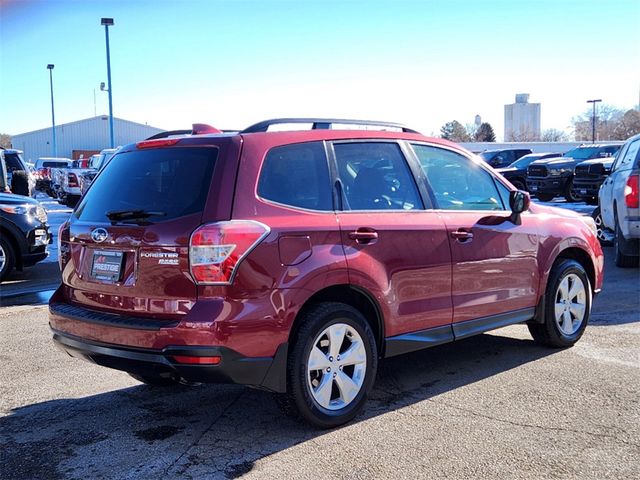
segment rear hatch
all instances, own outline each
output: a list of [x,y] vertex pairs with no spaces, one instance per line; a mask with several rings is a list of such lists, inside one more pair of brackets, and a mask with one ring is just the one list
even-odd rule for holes
[[[157,318],[171,318],[188,313],[196,299],[196,287],[189,272],[189,243],[192,232],[203,223],[203,218],[221,220],[229,218],[231,197],[225,188],[214,188],[223,179],[225,163],[237,163],[239,144],[228,137],[220,137],[192,141],[185,139],[175,142],[165,140],[138,144],[141,148],[129,148],[116,155],[99,174],[75,211],[67,227],[61,233],[61,261],[64,293],[68,301],[91,309]],[[228,202],[228,208],[220,206]]]

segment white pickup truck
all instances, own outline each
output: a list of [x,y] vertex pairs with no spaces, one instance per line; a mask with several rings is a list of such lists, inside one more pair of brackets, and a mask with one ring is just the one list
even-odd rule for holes
[[76,205],[92,180],[102,166],[118,149],[104,149],[100,153],[90,157],[88,167],[84,168],[79,168],[80,161],[74,161],[70,168],[52,169],[52,184],[56,185],[55,193],[59,203],[72,207]]

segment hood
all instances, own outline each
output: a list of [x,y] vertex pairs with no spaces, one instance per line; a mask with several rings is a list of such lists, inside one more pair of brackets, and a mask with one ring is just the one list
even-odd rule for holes
[[573,158],[569,157],[553,157],[555,158],[537,160],[531,163],[530,166],[539,165],[544,165],[549,167],[553,167],[567,165],[572,165],[576,162]]
[[608,157],[606,158],[600,158],[588,160],[586,160],[580,163],[580,165],[586,165],[588,166],[596,164],[601,164],[606,168],[610,168],[612,165],[614,161],[615,157]]
[[38,201],[30,197],[19,195],[3,193],[0,193],[0,204],[20,205],[29,204],[35,205],[39,205]]
[[502,168],[494,169],[498,172],[502,174],[519,171],[520,169],[512,167],[504,167]]
[[580,218],[584,216],[572,210],[570,210],[565,208],[542,205],[541,204],[532,202],[530,208],[533,213],[546,213],[568,218]]

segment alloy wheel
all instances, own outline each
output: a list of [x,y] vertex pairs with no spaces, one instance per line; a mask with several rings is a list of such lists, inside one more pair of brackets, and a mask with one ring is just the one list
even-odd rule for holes
[[328,410],[339,410],[350,404],[356,397],[362,388],[365,379],[367,364],[367,358],[365,346],[361,337],[355,329],[349,325],[342,323],[336,323],[328,327],[319,334],[314,341],[308,356],[307,365],[307,382],[309,390],[314,400],[322,407]]
[[2,245],[0,243],[0,272],[4,270],[6,264],[7,258],[7,256],[5,251]]
[[561,333],[567,336],[571,336],[578,331],[585,317],[587,305],[587,297],[585,285],[581,279],[575,274],[571,273],[564,277],[559,284],[556,294],[555,307],[555,321]]

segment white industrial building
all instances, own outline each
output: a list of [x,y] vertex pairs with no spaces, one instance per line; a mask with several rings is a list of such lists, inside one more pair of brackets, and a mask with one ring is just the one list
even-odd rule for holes
[[505,113],[504,128],[504,138],[505,142],[523,142],[539,141],[541,136],[541,103],[529,103],[529,94],[516,94],[516,100],[514,104],[505,105],[504,109]]
[[[91,154],[110,147],[109,124],[109,116],[103,115],[56,126],[56,133],[57,157],[76,159],[82,155],[85,158]],[[13,148],[23,151],[25,160],[34,161],[41,157],[54,157],[52,143],[52,127],[11,136]],[[142,140],[165,130],[114,117],[113,120],[115,145],[120,146]]]

